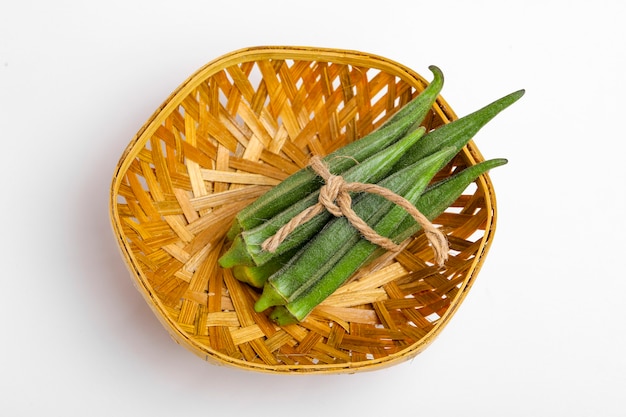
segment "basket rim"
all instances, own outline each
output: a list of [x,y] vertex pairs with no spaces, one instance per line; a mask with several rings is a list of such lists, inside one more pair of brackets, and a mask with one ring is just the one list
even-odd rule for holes
[[[246,62],[273,59],[287,59],[330,62],[354,65],[361,64],[366,67],[379,69],[399,77],[413,86],[429,84],[420,74],[404,65],[379,55],[357,51],[322,47],[290,46],[253,46],[232,51],[210,61],[198,69],[185,80],[170,94],[141,127],[124,150],[115,168],[110,188],[109,215],[114,235],[136,288],[142,295],[161,323],[169,332],[174,341],[185,346],[194,353],[209,362],[219,365],[229,365],[237,368],[272,373],[294,373],[309,374],[316,370],[325,373],[353,373],[357,371],[378,369],[411,359],[426,348],[443,330],[462,303],[480,271],[492,242],[495,231],[497,214],[494,188],[488,174],[483,175],[477,180],[485,191],[484,195],[487,214],[487,222],[477,255],[473,261],[458,293],[444,314],[427,334],[418,341],[404,349],[384,357],[365,361],[330,364],[300,365],[272,365],[241,360],[217,351],[196,341],[172,318],[163,304],[154,294],[123,233],[119,214],[116,209],[118,194],[122,179],[130,164],[160,124],[159,119],[179,106],[182,100],[204,80],[227,67]],[[446,124],[458,117],[440,94],[435,102]],[[464,155],[472,165],[485,159],[471,139],[463,149]]]

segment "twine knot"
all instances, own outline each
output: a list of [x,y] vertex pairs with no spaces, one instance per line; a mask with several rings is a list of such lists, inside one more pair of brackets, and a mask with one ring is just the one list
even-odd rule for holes
[[[348,184],[343,177],[331,174],[325,166],[319,162],[323,168],[319,169],[319,167],[311,165],[317,174],[321,176],[325,181],[325,185],[321,187],[318,200],[330,213],[337,217],[345,215],[344,207],[349,207],[351,204],[351,197],[346,190]],[[318,156],[313,158],[319,160]]]
[[448,256],[448,243],[444,234],[438,229],[406,199],[383,187],[373,184],[353,182],[346,182],[343,177],[332,174],[319,156],[313,156],[309,162],[309,166],[326,182],[319,190],[318,203],[302,211],[279,229],[274,235],[265,240],[262,244],[262,249],[273,253],[294,229],[326,210],[337,217],[344,216],[354,228],[358,230],[365,239],[389,251],[398,252],[405,246],[397,244],[390,239],[379,234],[357,215],[352,208],[352,200],[350,192],[367,192],[379,195],[400,206],[408,212],[422,227],[435,253],[435,260],[439,266],[443,266]]

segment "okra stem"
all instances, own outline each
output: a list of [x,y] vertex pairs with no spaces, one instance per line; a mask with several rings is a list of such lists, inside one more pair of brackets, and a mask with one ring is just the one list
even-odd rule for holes
[[236,265],[232,268],[234,277],[240,281],[248,284],[256,288],[263,288],[268,278],[273,274],[284,266],[297,252],[298,248],[296,248],[279,256],[260,266]]

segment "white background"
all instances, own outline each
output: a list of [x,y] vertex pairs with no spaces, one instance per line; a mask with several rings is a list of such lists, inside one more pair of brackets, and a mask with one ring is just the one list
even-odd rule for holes
[[[143,1],[129,0],[89,1],[0,0],[0,229],[0,414],[8,416],[170,416],[235,415],[288,416],[336,415],[379,416],[626,416],[626,369],[626,274],[624,267],[626,197],[623,150],[626,85],[626,13],[624,1],[351,1]],[[169,93],[202,65],[232,50],[255,45],[302,45],[352,49],[378,54],[407,65],[429,78],[428,64],[438,65],[447,77],[442,95],[460,116],[521,87],[527,94],[480,132],[475,141],[486,157],[507,157],[511,163],[491,173],[500,208],[496,237],[483,269],[467,299],[438,339],[414,360],[383,370],[352,375],[308,376],[269,375],[209,365],[172,341],[133,286],[112,235],[107,204],[112,171],[128,142]]]

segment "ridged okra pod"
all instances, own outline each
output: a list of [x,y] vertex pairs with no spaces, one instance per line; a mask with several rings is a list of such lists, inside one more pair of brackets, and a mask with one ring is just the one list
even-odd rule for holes
[[[380,249],[362,238],[357,244],[353,245],[337,263],[325,274],[294,299],[285,305],[275,307],[270,316],[275,321],[280,325],[286,325],[301,321],[317,306],[341,286],[351,276],[361,267],[376,257],[376,252],[380,253]],[[431,220],[443,213],[463,192],[476,178],[489,170],[506,163],[506,159],[493,159],[470,167],[455,175],[432,186],[417,199],[416,206],[421,213]],[[396,211],[395,215],[381,220],[374,229],[383,232],[396,227],[392,234],[395,241],[400,242],[409,237],[420,230],[420,226],[411,216],[405,216],[402,220],[396,216],[401,213]]]
[[429,132],[399,160],[394,170],[400,169],[404,167],[412,164],[426,156],[443,148],[449,146],[457,146],[459,150],[483,127],[497,115],[521,98],[524,94],[525,90],[518,90],[490,103],[476,111],[433,130]]
[[[332,174],[339,175],[357,163],[361,162],[397,140],[423,121],[441,91],[444,80],[441,70],[435,66],[428,67],[433,74],[433,79],[421,93],[399,110],[375,131],[331,153],[323,158]],[[227,235],[228,239],[233,239],[239,232],[252,228],[271,218],[289,206],[304,198],[310,193],[320,188],[323,184],[319,177],[309,168],[303,168],[290,176],[261,196],[251,204],[239,212],[235,218],[232,226]]]
[[[473,137],[477,132],[496,116],[523,96],[525,90],[520,90],[500,98],[476,111],[427,133],[404,154],[393,167],[391,172],[395,172],[418,161],[426,156],[443,148],[451,146],[460,151]],[[231,252],[236,252],[241,262],[248,262],[251,266],[256,262],[265,262],[271,258],[273,254],[263,253],[260,249],[260,237],[267,237],[273,226],[271,222],[267,222],[252,231],[244,233],[236,239],[232,246]],[[321,217],[315,221],[311,221],[297,229],[283,245],[278,252],[288,250],[309,239],[323,227],[328,218]],[[298,207],[309,206],[315,202],[316,197],[309,196],[310,200],[302,201]],[[292,217],[296,214],[296,205],[291,207]],[[250,255],[249,251],[253,252],[254,256]],[[248,261],[243,261],[247,257]],[[278,230],[277,226],[274,230]]]
[[[333,219],[283,267],[270,277],[264,287],[262,295],[255,304],[255,310],[262,311],[272,306],[289,303],[305,292],[333,268],[335,263],[340,261],[351,248],[363,239],[359,231],[353,227],[344,216]],[[439,170],[453,158],[456,153],[454,148],[450,147],[442,150],[382,180],[378,185],[403,197],[411,203],[417,200]],[[401,218],[396,210],[406,213],[404,210],[380,195],[364,193],[359,201],[353,205],[354,212],[368,224],[374,225],[395,212],[397,221]],[[376,230],[380,236],[390,236],[390,230]]]
[[[296,202],[276,216],[253,229],[241,232],[233,241],[229,250],[225,252],[219,260],[220,265],[227,268],[239,265],[260,266],[277,256],[299,246],[325,225],[332,215],[325,210],[309,221],[296,228],[292,234],[272,253],[261,248],[264,241],[275,234],[278,230],[295,216],[304,210],[317,203],[319,195],[319,190],[310,194],[302,200]],[[374,183],[381,180],[387,176],[395,164],[409,148],[419,141],[426,130],[421,127],[410,132],[398,141],[375,154],[361,163],[351,168],[342,175],[346,182],[357,182]],[[305,233],[301,233],[304,229]]]

